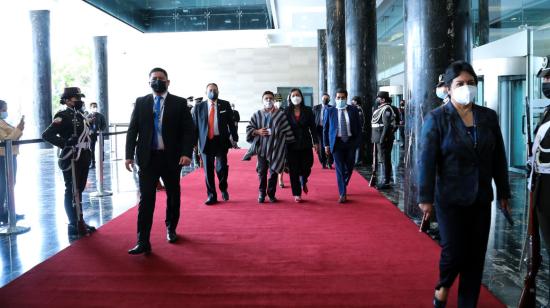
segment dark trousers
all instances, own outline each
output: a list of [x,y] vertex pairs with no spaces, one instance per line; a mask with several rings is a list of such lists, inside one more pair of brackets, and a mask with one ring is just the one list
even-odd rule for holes
[[322,166],[325,167],[328,165],[332,165],[334,162],[334,160],[331,154],[327,155],[325,151],[324,152],[325,146],[325,145],[323,137],[323,127],[321,126],[317,126],[317,135],[319,140],[320,148],[321,150],[316,154],[318,154],[318,158]]
[[151,156],[150,163],[146,166],[141,166],[139,170],[139,180],[140,198],[139,202],[137,228],[138,242],[144,244],[149,244],[150,232],[152,224],[156,198],[156,189],[159,178],[162,178],[166,189],[167,203],[165,224],[168,230],[175,232],[180,216],[180,177],[181,167],[178,162],[166,155],[165,151],[152,151]]
[[546,188],[548,188],[550,184],[550,174],[542,174],[538,175],[536,184],[539,189],[537,189],[536,201],[535,206],[541,234],[543,239],[546,245],[550,259],[550,190]]
[[389,184],[391,180],[392,170],[391,155],[393,144],[393,140],[382,143],[376,143],[379,168],[380,172],[384,176],[383,181],[384,184]]
[[[75,167],[76,187],[78,191],[81,203],[81,204],[77,206],[82,206],[82,193],[85,188],[87,180],[89,168],[91,157],[91,151],[87,150],[82,150],[79,158],[75,163]],[[72,170],[70,169],[66,171],[63,171],[63,176],[65,184],[64,205],[67,216],[70,224],[72,225],[76,225],[78,218],[76,214],[76,209],[73,204],[73,185]],[[81,212],[82,214],[82,208],[80,208]]]
[[222,148],[218,135],[211,140],[208,140],[205,146],[204,151],[201,156],[202,157],[205,174],[205,179],[207,190],[207,194],[209,198],[217,199],[216,186],[215,187],[214,169],[218,178],[220,191],[227,191],[228,185],[227,181],[228,177],[227,150]]
[[471,206],[450,206],[444,207],[438,206],[436,212],[441,240],[440,244],[442,248],[440,262],[440,280],[435,289],[442,287],[450,288],[458,275],[460,275],[458,294],[458,307],[464,308],[469,307],[476,307],[479,296],[486,251],[491,221],[491,204],[475,204]]
[[[96,161],[95,156],[95,147],[98,139],[97,135],[90,135],[90,140],[91,158],[91,162],[94,166]],[[101,158],[101,154],[100,152],[100,156]]]
[[[6,201],[7,193],[6,169],[5,166],[5,156],[0,156],[0,222],[8,223],[8,216],[7,199]],[[15,181],[17,170],[17,157],[15,154],[13,157],[14,183],[15,185]]]
[[[257,166],[256,170],[258,174],[260,184],[259,187],[259,194],[263,196],[267,195],[270,197],[275,197],[276,189],[277,185],[278,173],[270,169],[270,163],[265,157],[261,156],[257,156]],[[269,172],[269,178],[268,175],[268,170]]]
[[340,138],[337,137],[333,152],[334,161],[336,168],[336,174],[338,186],[339,194],[341,196],[347,195],[347,186],[353,173],[353,169],[355,162],[355,154],[357,147],[352,145],[352,143],[349,139],[346,143],[342,142]]
[[303,185],[307,184],[309,175],[311,174],[311,169],[313,165],[313,157],[312,148],[297,150],[289,149],[287,153],[287,158],[292,192],[293,196],[301,196],[302,192]]

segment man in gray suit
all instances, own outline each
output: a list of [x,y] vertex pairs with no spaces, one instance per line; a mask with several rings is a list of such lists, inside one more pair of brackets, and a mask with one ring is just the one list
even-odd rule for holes
[[231,142],[230,135],[235,143],[238,142],[238,136],[233,117],[233,111],[229,102],[224,100],[218,99],[219,92],[218,87],[215,83],[209,83],[206,88],[206,94],[208,99],[196,105],[193,111],[193,119],[195,126],[195,131],[198,138],[198,148],[201,153],[205,173],[208,199],[205,202],[206,205],[212,205],[218,203],[214,175],[214,162],[215,164],[215,169],[219,182],[219,186],[224,202],[229,200],[227,179],[228,175],[227,152],[234,144]]

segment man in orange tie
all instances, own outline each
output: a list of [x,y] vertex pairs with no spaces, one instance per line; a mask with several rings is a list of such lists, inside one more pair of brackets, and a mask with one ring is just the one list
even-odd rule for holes
[[217,175],[222,198],[225,202],[229,200],[228,187],[227,181],[228,175],[227,152],[233,146],[230,137],[236,142],[238,141],[238,136],[233,117],[233,111],[229,102],[224,100],[218,99],[219,92],[218,87],[215,83],[209,83],[206,88],[206,94],[208,99],[196,105],[193,112],[193,118],[198,139],[198,147],[201,153],[205,174],[208,198],[205,202],[206,205],[212,205],[217,203],[217,195],[214,174],[214,169]]

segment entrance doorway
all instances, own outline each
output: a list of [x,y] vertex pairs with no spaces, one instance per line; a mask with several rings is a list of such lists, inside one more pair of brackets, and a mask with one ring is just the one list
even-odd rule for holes
[[514,76],[499,76],[499,103],[501,127],[508,159],[510,171],[522,172],[526,172],[526,117],[525,108],[526,82],[525,75],[518,75]]

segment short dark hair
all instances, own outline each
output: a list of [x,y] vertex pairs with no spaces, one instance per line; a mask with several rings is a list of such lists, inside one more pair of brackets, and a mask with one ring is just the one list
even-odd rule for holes
[[220,89],[219,88],[217,84],[212,82],[213,83],[208,83],[206,86],[206,90],[210,85],[211,87],[211,85],[216,87],[216,89]]
[[321,96],[322,97],[326,95],[327,97],[328,95],[330,99],[330,95],[328,93],[324,92],[323,92]]
[[360,104],[362,103],[361,99],[362,98],[358,96],[354,96],[352,99],[352,101],[356,101],[359,105]]
[[473,76],[474,79],[476,84],[478,83],[478,78],[473,68],[469,63],[465,61],[460,60],[452,63],[447,68],[443,77],[443,81],[444,81],[446,86],[450,87],[452,83],[453,80],[459,76],[462,72],[466,72]]
[[7,105],[7,104],[4,100],[0,100],[0,109],[4,109]]
[[266,91],[262,94],[262,98],[266,95],[272,95],[273,97],[275,96],[273,92],[268,90]]
[[348,93],[346,89],[337,89],[335,94],[342,93],[343,93],[347,96],[345,97],[348,97]]
[[167,74],[166,70],[163,69],[158,67],[153,68],[150,72],[149,75],[149,77],[150,77],[152,73],[156,72],[160,72],[164,74],[166,78],[168,78],[168,74]]
[[97,107],[98,106],[97,102],[92,102],[89,104],[91,108],[92,105],[95,105]]

